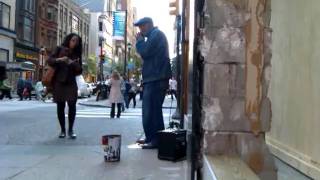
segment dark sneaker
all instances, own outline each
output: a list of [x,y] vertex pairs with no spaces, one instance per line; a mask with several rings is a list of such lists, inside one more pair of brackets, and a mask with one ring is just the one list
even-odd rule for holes
[[59,135],[59,138],[65,138],[66,137],[66,133],[65,132],[61,132]]
[[154,144],[150,142],[151,143],[146,143],[141,145],[142,149],[156,149],[157,147],[158,146]]
[[141,144],[145,144],[146,143],[145,139],[138,139],[136,142],[136,143]]
[[77,135],[72,131],[71,131],[67,133],[69,134],[68,135],[70,139],[76,139]]

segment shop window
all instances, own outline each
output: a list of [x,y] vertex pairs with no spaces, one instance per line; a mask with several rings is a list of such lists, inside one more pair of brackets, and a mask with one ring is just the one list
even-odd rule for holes
[[0,61],[3,62],[9,62],[9,50],[5,49],[1,49],[0,47]]

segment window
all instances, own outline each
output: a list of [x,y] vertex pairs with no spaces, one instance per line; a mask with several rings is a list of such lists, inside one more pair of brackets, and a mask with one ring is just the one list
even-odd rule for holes
[[0,27],[3,27],[9,29],[10,27],[10,6],[7,5],[1,2],[0,3]]
[[67,31],[68,23],[67,25],[68,13],[67,8],[65,8],[64,13],[64,30]]
[[62,42],[62,30],[59,30],[59,44],[58,42],[59,46]]
[[34,4],[35,4],[34,0],[24,0],[24,9],[30,12],[34,12],[35,8]]
[[41,9],[43,9],[40,5],[38,8],[38,17],[44,18],[43,17],[43,10]]
[[48,6],[47,13],[47,19],[50,21],[56,21],[56,12],[55,14],[56,10],[54,7],[50,6]]
[[25,0],[24,3],[24,8],[25,10],[29,10],[30,4],[30,0]]
[[5,49],[1,49],[0,47],[0,61],[3,62],[9,62],[9,50]]
[[111,4],[111,0],[107,0],[107,6],[108,16],[111,17],[112,15],[112,9]]
[[63,27],[63,9],[64,9],[62,5],[60,5],[60,19],[59,20],[61,24],[61,27]]
[[116,4],[116,8],[117,10],[121,10],[122,6],[121,5],[121,0],[117,0]]
[[77,16],[73,16],[72,19],[72,32],[80,33],[79,32],[79,18]]
[[86,24],[84,22],[83,27],[83,36],[87,35],[86,34]]
[[80,19],[79,21],[79,33],[81,37],[82,35],[83,31],[82,27],[82,23]]
[[69,26],[72,26],[72,13],[70,11],[69,20]]
[[99,22],[99,31],[103,31],[103,23],[101,22]]
[[87,29],[86,27],[87,30],[86,35],[89,36],[89,25],[87,23]]
[[30,18],[24,17],[24,25],[23,36],[24,40],[28,41],[33,42],[33,32],[32,28],[33,22]]

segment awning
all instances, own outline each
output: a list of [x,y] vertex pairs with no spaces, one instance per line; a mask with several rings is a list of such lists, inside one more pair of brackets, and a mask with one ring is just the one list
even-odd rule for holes
[[15,71],[35,71],[35,66],[32,62],[28,61],[24,61],[26,62],[16,63],[18,62],[8,62],[6,65],[7,72],[8,71],[12,71],[10,72]]

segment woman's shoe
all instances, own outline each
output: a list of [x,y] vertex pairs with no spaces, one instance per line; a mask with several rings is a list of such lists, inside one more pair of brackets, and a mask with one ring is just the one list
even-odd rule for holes
[[76,135],[73,131],[69,131],[68,134],[69,138],[72,139],[76,139],[77,136]]
[[59,138],[65,138],[66,137],[66,133],[65,132],[61,132],[59,135]]

